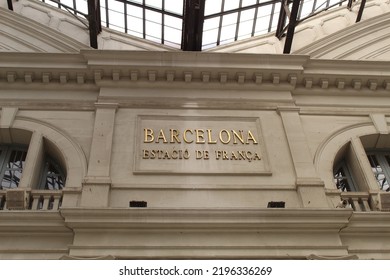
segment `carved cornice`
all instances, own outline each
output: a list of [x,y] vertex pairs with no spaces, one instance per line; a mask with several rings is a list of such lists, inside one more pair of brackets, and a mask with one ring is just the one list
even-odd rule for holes
[[43,54],[17,53],[0,53],[0,83],[7,87],[28,85],[28,87],[46,87],[50,84],[74,86],[80,87],[93,84],[99,87],[130,87],[136,83],[163,84],[167,87],[181,86],[185,87],[203,84],[213,87],[217,84],[222,84],[226,87],[235,87],[239,88],[265,86],[273,90],[299,88],[328,90],[333,88],[340,90],[344,89],[377,91],[378,90],[390,90],[390,73],[389,62],[379,61],[359,61],[319,60],[311,59],[307,56],[264,55],[246,54],[160,52],[85,50],[78,54]]
[[[19,108],[38,108],[42,106],[59,109],[71,109],[92,110],[96,102],[111,103],[118,103],[120,107],[141,107],[208,108],[255,109],[262,108],[275,110],[279,106],[294,106],[294,96],[320,96],[387,97],[390,91],[390,62],[382,61],[359,61],[319,60],[304,56],[208,53],[84,50],[77,54],[58,54],[0,53],[0,106],[13,106],[17,104]],[[11,92],[29,92],[27,98],[21,98]],[[156,98],[156,94],[170,100],[169,104],[162,99]],[[207,91],[211,94],[203,95]]]

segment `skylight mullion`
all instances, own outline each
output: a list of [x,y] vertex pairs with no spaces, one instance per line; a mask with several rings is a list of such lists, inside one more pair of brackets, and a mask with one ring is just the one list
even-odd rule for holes
[[[253,37],[255,33],[256,25],[257,20],[258,12],[259,7],[256,7],[255,10],[253,25],[251,35]],[[257,0],[256,4],[260,3],[259,2],[259,0]]]
[[145,4],[145,0],[143,0],[143,37],[145,40],[146,36],[146,13]]
[[317,0],[314,0],[313,3],[312,12],[310,13],[314,13],[316,10]]
[[162,11],[161,15],[162,19],[161,24],[161,44],[164,44],[164,36],[165,32],[164,34],[165,18],[165,0],[162,0]]
[[[236,29],[235,34],[234,40],[237,41],[238,37],[239,30],[240,24],[241,15],[241,11],[239,11],[237,17]],[[242,0],[240,0],[239,4],[239,8],[242,8]]]
[[109,17],[108,4],[108,0],[105,0],[105,6],[106,20],[106,26],[108,29],[109,25]]
[[276,3],[272,4],[272,8],[271,11],[269,24],[268,28],[268,32],[271,32],[272,31],[273,17],[274,19],[275,8],[276,4],[274,4]]
[[128,15],[127,10],[127,4],[125,3],[123,3],[124,9],[124,25],[125,33],[129,32],[128,31],[128,24],[127,13]]
[[[217,46],[220,45],[221,34],[222,26],[223,19],[223,15],[221,15],[220,18],[218,30],[217,45]],[[221,7],[221,12],[223,12],[225,3],[225,0],[222,0]]]
[[[114,0],[116,1],[126,3],[132,6],[135,6],[141,8],[159,13],[163,12],[162,11],[160,8],[157,8],[152,6],[148,6],[145,1],[146,0],[143,0],[142,4],[128,1],[129,0]],[[182,18],[183,16],[177,13],[168,11],[163,11],[164,14],[168,15],[173,17]]]
[[77,14],[76,10],[77,12],[76,0],[73,0],[74,14],[76,15]]
[[304,6],[304,0],[301,0],[300,3],[298,14],[297,19],[298,20],[301,18],[303,6]]

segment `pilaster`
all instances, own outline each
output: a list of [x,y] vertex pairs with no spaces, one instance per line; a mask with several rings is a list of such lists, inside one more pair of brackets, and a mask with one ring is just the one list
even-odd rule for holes
[[12,125],[18,111],[18,108],[14,107],[3,107],[1,111],[0,124],[1,134],[1,143],[12,143],[12,139],[11,135],[10,128]]
[[304,207],[328,207],[324,189],[324,184],[320,179],[315,169],[306,138],[304,133],[299,114],[299,108],[290,106],[277,108],[282,120],[288,143],[296,177],[296,182],[297,190],[301,198]]
[[117,108],[117,104],[107,103],[96,103],[96,112],[93,136],[90,155],[87,175],[83,182],[83,186],[81,202],[81,207],[107,207],[111,183],[110,174],[110,168],[113,136],[116,110]]

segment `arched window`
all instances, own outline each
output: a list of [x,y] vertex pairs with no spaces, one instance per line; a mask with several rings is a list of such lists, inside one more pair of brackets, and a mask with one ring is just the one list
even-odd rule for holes
[[336,185],[337,188],[342,191],[357,191],[356,186],[356,182],[355,184],[354,179],[345,160],[343,160],[335,166],[333,173],[334,175],[334,181]]
[[[337,188],[342,191],[368,191],[367,187],[365,187],[367,180],[362,179],[363,173],[362,166],[356,163],[358,162],[357,155],[353,153],[348,145],[343,151],[341,157],[335,162],[333,170],[333,176],[334,182]],[[380,190],[387,192],[390,192],[390,149],[374,148],[369,147],[365,149],[368,164],[364,164],[366,171],[367,176],[371,176],[374,177]],[[369,188],[376,189],[375,185]],[[371,170],[371,173],[368,168],[369,166]]]
[[382,150],[370,150],[367,152],[367,156],[373,173],[380,189],[384,191],[389,192],[390,190],[389,179],[390,181],[390,151]]
[[[25,169],[28,147],[27,146],[7,145],[1,145],[0,148],[0,189],[10,189],[17,188],[21,180],[24,167]],[[64,188],[66,177],[65,173],[59,164],[52,158],[45,154],[42,162],[33,163],[41,166],[40,181],[36,187],[37,189],[56,190],[60,190]]]
[[45,161],[45,163],[43,167],[42,178],[40,183],[40,187],[41,189],[52,190],[62,190],[65,184],[65,179],[66,177],[61,167],[51,158],[46,156]]
[[1,182],[0,189],[10,189],[18,187],[22,174],[23,169],[25,165],[25,163],[27,152],[27,147],[19,147],[11,145],[6,146],[0,146],[0,168],[1,172],[0,174],[1,178]]

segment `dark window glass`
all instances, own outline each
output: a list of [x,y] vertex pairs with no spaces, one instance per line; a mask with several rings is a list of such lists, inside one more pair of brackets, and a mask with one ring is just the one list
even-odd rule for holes
[[1,178],[0,189],[8,189],[17,188],[19,184],[22,174],[25,163],[27,152],[27,148],[23,148],[10,146],[2,146],[1,149],[0,158]]

